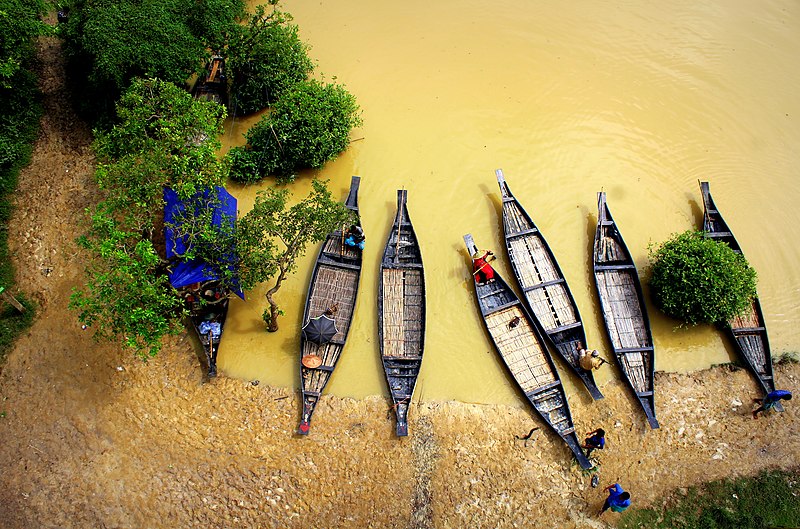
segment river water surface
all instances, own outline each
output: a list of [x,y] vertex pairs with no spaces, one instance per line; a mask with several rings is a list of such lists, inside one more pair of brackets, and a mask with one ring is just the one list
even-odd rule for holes
[[[303,173],[291,188],[298,198],[308,193],[312,176],[329,180],[334,195],[345,199],[352,174],[362,177],[359,200],[367,244],[355,319],[342,357],[326,391],[341,396],[388,395],[379,358],[376,303],[379,262],[395,211],[397,189],[407,189],[409,211],[422,247],[426,274],[428,310],[425,355],[415,399],[523,404],[495,352],[480,320],[462,236],[471,232],[479,246],[494,249],[500,258],[495,267],[513,284],[503,245],[495,169],[503,168],[509,186],[546,237],[566,277],[585,323],[590,347],[608,350],[591,271],[591,247],[596,221],[596,192],[606,190],[609,206],[643,276],[647,273],[647,245],[700,225],[703,207],[697,180],[710,180],[713,197],[759,276],[758,288],[774,355],[800,350],[798,295],[800,291],[800,212],[800,148],[800,3],[793,1],[689,1],[647,2],[502,0],[494,3],[462,0],[382,2],[358,0],[284,1],[315,61],[317,77],[343,84],[358,99],[365,125],[353,131],[350,149],[320,171]],[[277,333],[266,334],[262,318],[266,285],[247,293],[248,301],[233,300],[218,363],[225,375],[287,387],[299,387],[299,332],[307,287],[318,246],[313,246],[276,296],[285,313]],[[692,371],[735,359],[726,338],[711,326],[676,330],[677,323],[661,315],[647,300],[655,344],[657,371]],[[242,133],[259,118],[252,116],[228,121],[225,146],[243,144]],[[259,186],[231,186],[242,215],[251,207]],[[590,398],[557,358],[568,392]],[[605,366],[596,376],[599,385],[621,376],[617,368]]]

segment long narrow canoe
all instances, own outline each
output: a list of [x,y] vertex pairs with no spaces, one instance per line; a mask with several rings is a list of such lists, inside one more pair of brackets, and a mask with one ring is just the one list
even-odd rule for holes
[[593,250],[593,264],[596,288],[602,309],[606,330],[619,366],[644,411],[651,428],[659,428],[655,413],[654,381],[655,355],[649,320],[636,267],[621,235],[607,207],[605,193],[601,191],[598,195],[598,221]]
[[596,385],[592,372],[580,367],[578,350],[579,344],[587,348],[585,332],[579,311],[563,274],[547,242],[528,214],[511,192],[501,170],[497,169],[496,174],[502,197],[502,217],[506,249],[518,284],[529,311],[536,319],[556,350],[582,381],[593,398],[598,399],[604,398]]
[[[731,320],[724,326],[734,345],[739,355],[756,378],[765,394],[775,390],[772,360],[765,322],[758,297],[755,297],[750,308],[746,313]],[[743,255],[741,248],[717,208],[710,193],[708,182],[701,182],[700,186],[704,204],[703,230],[706,237],[726,243],[736,252]]]
[[417,238],[410,220],[406,204],[408,191],[397,190],[397,213],[385,247],[381,263],[378,299],[378,329],[382,361],[397,420],[396,429],[397,436],[408,436],[407,414],[423,358],[426,313],[424,271],[421,253]]
[[218,281],[208,281],[203,283],[199,283],[195,289],[184,287],[185,298],[190,308],[190,317],[197,335],[203,347],[208,367],[208,377],[215,377],[217,373],[217,356],[228,311],[230,291],[220,286]]
[[[522,303],[512,289],[495,271],[493,282],[478,283],[473,273],[473,281],[481,314],[487,330],[500,356],[523,393],[536,412],[554,432],[560,436],[573,453],[582,468],[587,469],[594,467],[581,448],[573,423],[565,391],[553,361],[548,351],[543,337]],[[469,254],[474,255],[478,250],[471,235],[467,234],[464,239]]]
[[[350,328],[356,301],[362,265],[362,250],[344,244],[344,236],[348,227],[344,227],[329,234],[324,242],[316,261],[310,283],[302,321],[304,326],[312,319],[320,316],[330,309],[335,311],[333,317],[338,331],[331,340],[323,344],[319,344],[307,339],[301,332],[301,383],[303,410],[298,432],[303,435],[308,434],[311,417],[325,387],[329,380],[340,357]],[[349,195],[344,205],[358,216],[358,190],[361,178],[353,175]]]

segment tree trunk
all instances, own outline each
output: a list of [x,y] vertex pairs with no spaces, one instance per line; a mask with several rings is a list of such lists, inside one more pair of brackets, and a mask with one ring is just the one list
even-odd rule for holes
[[[273,296],[279,289],[286,274],[285,269],[281,266],[279,275],[275,285],[266,292],[265,296],[269,304],[269,309],[268,317],[265,317],[268,332],[276,332],[278,329],[277,317],[282,313],[273,297]],[[267,315],[267,311],[265,311],[265,316]]]

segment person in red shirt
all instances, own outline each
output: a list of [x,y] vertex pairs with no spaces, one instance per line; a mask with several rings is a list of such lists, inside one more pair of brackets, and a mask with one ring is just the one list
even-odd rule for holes
[[493,252],[486,250],[481,255],[481,252],[476,252],[472,255],[473,265],[473,274],[476,280],[479,285],[494,281],[494,276],[495,272],[488,262],[495,259]]

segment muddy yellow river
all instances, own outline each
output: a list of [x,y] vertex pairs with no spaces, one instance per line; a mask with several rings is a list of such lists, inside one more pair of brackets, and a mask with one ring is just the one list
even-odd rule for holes
[[[349,339],[327,392],[356,398],[388,394],[379,358],[376,305],[378,265],[395,211],[396,189],[408,189],[408,208],[421,244],[426,272],[428,310],[425,355],[415,399],[523,404],[493,349],[479,316],[462,236],[471,232],[479,246],[494,249],[500,258],[496,268],[513,284],[503,245],[495,169],[503,168],[508,184],[547,239],[565,275],[583,317],[590,345],[603,351],[608,348],[592,278],[590,250],[596,221],[596,192],[605,190],[610,208],[643,276],[648,263],[647,246],[700,224],[703,208],[697,179],[709,180],[715,201],[759,275],[758,289],[774,355],[800,350],[800,248],[800,97],[800,3],[793,1],[684,1],[627,3],[600,1],[545,2],[528,0],[485,2],[459,0],[384,2],[356,0],[284,1],[323,78],[343,84],[359,100],[365,125],[353,131],[350,149],[320,171],[304,173],[292,187],[297,197],[307,194],[311,177],[329,179],[334,195],[345,199],[352,174],[362,178],[359,200],[367,241],[361,287]],[[285,313],[278,333],[266,334],[262,316],[266,286],[247,293],[247,303],[234,298],[220,351],[219,368],[228,376],[299,388],[299,335],[306,290],[318,246],[310,247],[299,268],[276,295]],[[658,371],[690,371],[735,359],[728,340],[712,327],[681,329],[649,304]],[[242,133],[258,118],[228,120],[225,146],[243,144]],[[259,186],[231,187],[243,215],[251,206]],[[568,392],[587,394],[557,358]],[[600,386],[622,374],[606,365],[596,376]]]

